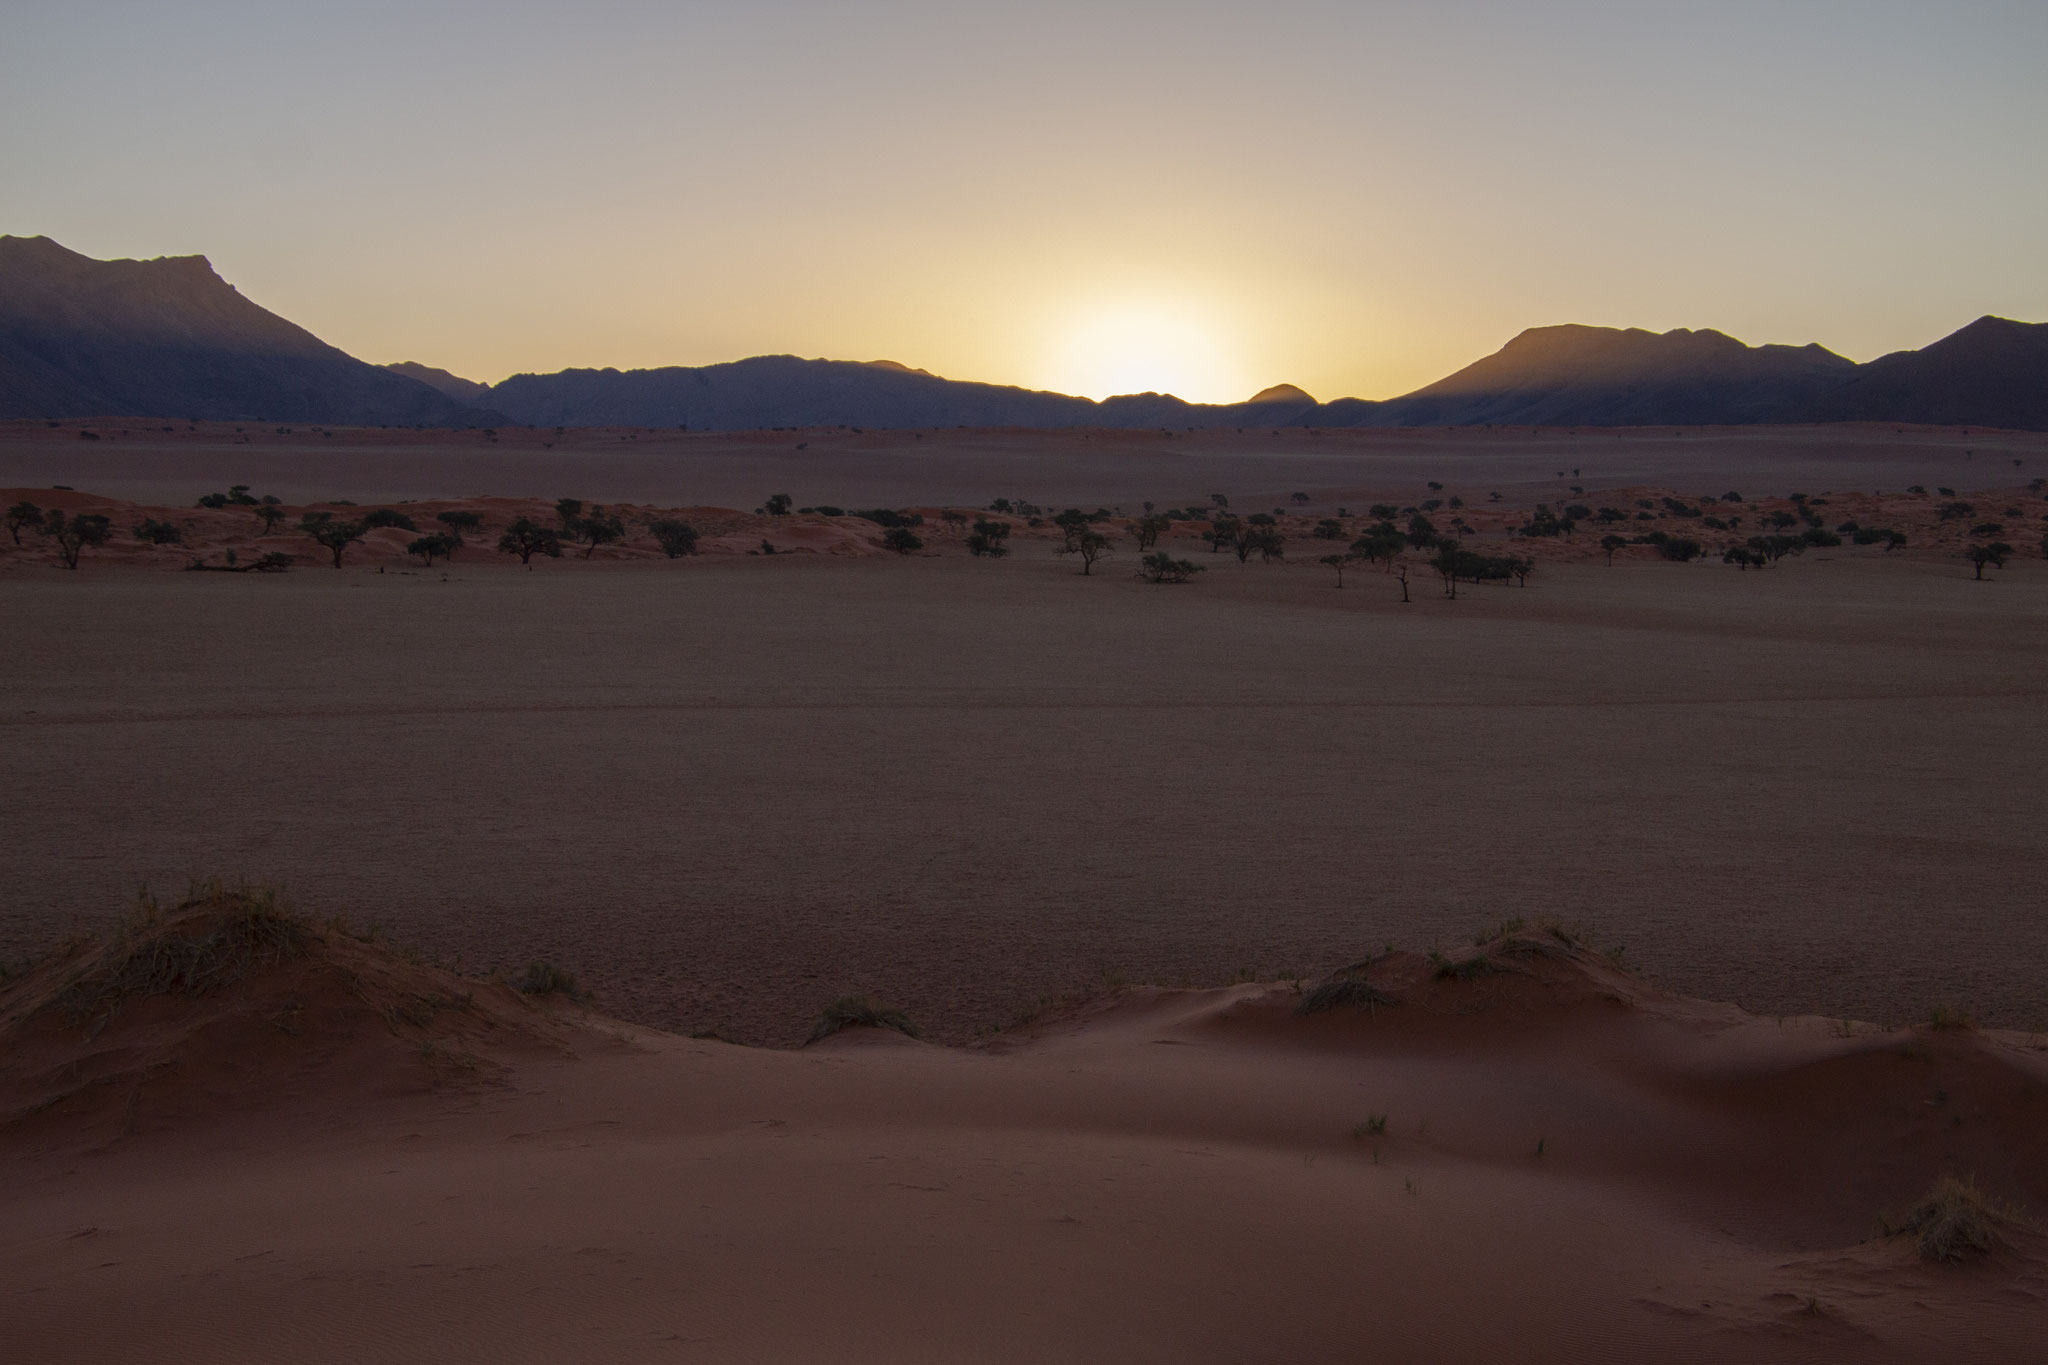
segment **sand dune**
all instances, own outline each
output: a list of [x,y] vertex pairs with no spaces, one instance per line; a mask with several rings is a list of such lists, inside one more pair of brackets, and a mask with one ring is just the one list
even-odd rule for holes
[[[1989,1255],[1937,1264],[1879,1228],[1945,1171],[1968,1170],[2024,1219],[2048,1209],[2048,1056],[2038,1039],[1964,1029],[1885,1032],[1810,1018],[1771,1020],[1667,994],[1544,928],[1515,929],[1442,958],[1385,954],[1329,979],[1191,991],[1121,988],[964,1051],[858,1028],[792,1053],[656,1034],[417,965],[334,932],[207,995],[127,998],[99,1028],[35,1006],[94,958],[75,954],[0,991],[5,1308],[13,1346],[35,1360],[787,1360],[1232,1360],[1308,1354],[1398,1360],[2014,1360],[2027,1350],[2048,1296],[2048,1240],[2022,1223],[2001,1224]],[[60,1048],[113,1062],[112,1105],[39,1068]],[[437,1031],[492,1052],[489,1066],[434,1068],[418,1040]],[[223,1028],[268,1017],[282,997],[304,1001],[304,1027],[289,1036]],[[376,1007],[423,994],[468,1001],[419,1020]],[[239,912],[217,901],[167,921],[187,937]],[[356,987],[324,998],[313,983],[343,968]],[[1311,1014],[1339,980],[1353,997]]]

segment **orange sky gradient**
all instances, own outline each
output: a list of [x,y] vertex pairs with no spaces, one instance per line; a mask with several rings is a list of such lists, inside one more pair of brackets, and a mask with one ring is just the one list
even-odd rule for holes
[[897,360],[946,375],[1090,394],[1160,388],[1197,401],[1234,401],[1283,380],[1322,396],[1392,397],[1472,361],[1526,327],[1560,322],[1720,328],[1749,341],[1819,342],[1858,359],[1928,342],[1984,313],[2048,319],[2048,179],[2039,131],[2048,126],[2048,6],[1992,3],[1567,4],[925,4],[399,4],[81,3],[13,16],[0,62],[0,231],[46,234],[96,257],[203,253],[246,294],[367,360],[415,359],[489,382],[518,371],[711,363],[759,353]]

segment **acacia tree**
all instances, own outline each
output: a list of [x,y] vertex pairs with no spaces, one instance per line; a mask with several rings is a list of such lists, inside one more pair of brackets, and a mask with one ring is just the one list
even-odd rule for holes
[[1995,568],[2004,568],[2007,557],[2014,553],[2012,545],[2001,542],[1972,546],[1964,551],[1963,557],[1973,563],[1975,570],[1974,579],[1982,581],[1984,568],[1988,565]]
[[772,516],[781,516],[788,515],[793,504],[791,495],[784,493],[778,493],[770,496],[765,502],[764,509],[766,514]]
[[1111,541],[1109,537],[1091,528],[1084,527],[1070,533],[1065,543],[1054,552],[1059,555],[1076,554],[1082,559],[1084,576],[1091,573],[1093,563],[1111,552]]
[[695,528],[684,522],[673,519],[661,519],[650,522],[648,528],[665,555],[671,559],[696,553],[699,534]]
[[15,545],[21,544],[21,531],[25,528],[36,528],[43,519],[43,512],[36,504],[23,500],[9,507],[5,514],[5,522]]
[[1150,582],[1157,584],[1185,583],[1191,580],[1193,574],[1207,570],[1187,560],[1175,559],[1164,551],[1144,555],[1141,576]]
[[1355,556],[1348,554],[1329,554],[1321,557],[1318,562],[1331,566],[1335,570],[1336,576],[1336,588],[1343,588],[1343,576],[1345,567],[1354,560]]
[[39,533],[55,540],[66,568],[76,571],[83,548],[104,545],[113,533],[110,517],[95,513],[82,513],[69,517],[60,509],[51,509],[37,529]]
[[288,515],[279,504],[265,503],[256,508],[256,514],[263,523],[265,535],[273,534],[278,523],[286,519]]
[[367,528],[362,522],[336,520],[331,512],[309,512],[302,518],[299,529],[331,553],[334,567],[340,570],[347,546],[363,539]]
[[1165,516],[1149,514],[1134,520],[1132,528],[1139,551],[1149,551],[1157,544],[1159,540],[1171,527],[1171,520]]
[[463,536],[465,532],[473,533],[481,528],[482,516],[478,512],[459,510],[447,510],[436,515],[436,520],[449,529],[448,533],[454,539],[458,548],[463,542]]
[[1627,546],[1628,542],[1625,538],[1618,535],[1609,534],[1600,540],[1600,547],[1606,554],[1608,565],[1611,569],[1614,559],[1615,553]]
[[562,553],[559,537],[553,529],[542,526],[522,516],[514,521],[501,536],[497,547],[502,553],[518,554],[523,564],[530,565],[531,558],[537,553],[552,558],[560,558]]
[[453,535],[446,533],[435,533],[414,540],[407,547],[407,553],[421,556],[424,565],[430,568],[435,556],[449,557],[460,542]]
[[1234,546],[1243,527],[1241,520],[1226,513],[1212,517],[1208,531],[1202,532],[1200,538],[1211,545],[1213,554],[1229,546]]
[[574,523],[582,514],[584,505],[581,499],[565,497],[557,500],[555,508],[562,534],[574,536]]
[[1012,530],[1011,523],[977,519],[966,542],[970,554],[976,557],[997,558],[1009,553],[1005,543]]
[[886,530],[883,539],[884,547],[902,555],[908,555],[923,548],[924,542],[913,531],[906,527],[894,527]]
[[172,523],[151,518],[147,518],[133,528],[133,534],[138,540],[154,545],[176,544],[182,542],[182,531],[178,526]]
[[625,535],[625,527],[618,515],[605,513],[602,508],[593,506],[589,515],[575,518],[569,528],[575,538],[588,544],[583,558],[589,559],[600,545],[621,541]]

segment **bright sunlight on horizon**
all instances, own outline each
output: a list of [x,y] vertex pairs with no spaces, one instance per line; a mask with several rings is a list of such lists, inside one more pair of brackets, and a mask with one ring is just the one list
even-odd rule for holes
[[702,365],[760,354],[892,359],[950,377],[1102,395],[1150,389],[1225,401],[1286,381],[1324,398],[1395,396],[1456,370],[1533,325],[1717,328],[1750,342],[1819,343],[1857,360],[1926,344],[1984,314],[2048,320],[2048,185],[2035,142],[2048,121],[2048,8],[1982,0],[1873,6],[1852,0],[1680,3],[1312,0],[1001,4],[908,0],[711,3],[369,0],[339,8],[249,0],[82,0],[14,8],[0,52],[0,233],[47,236],[95,258],[203,254],[244,294],[365,360],[418,360],[481,381],[572,367]]

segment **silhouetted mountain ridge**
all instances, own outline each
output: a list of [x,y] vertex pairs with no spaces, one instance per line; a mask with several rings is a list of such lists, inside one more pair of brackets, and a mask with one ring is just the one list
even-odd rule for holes
[[244,298],[200,256],[102,261],[79,255],[46,238],[0,236],[0,417],[118,416],[456,425],[480,415],[419,381],[358,360]]
[[775,354],[706,366],[520,374],[488,387],[416,362],[369,366],[244,298],[201,257],[95,261],[44,238],[0,237],[0,417],[163,416],[407,425],[686,426],[697,430],[848,425],[881,428],[991,427],[1556,426],[1713,425],[1861,420],[2048,430],[2048,326],[1987,316],[1927,347],[1859,365],[1819,346],[1749,345],[1712,329],[1655,332],[1573,324],[1527,329],[1493,354],[1412,393],[1382,401],[1345,398],[1322,404],[1290,383],[1270,386],[1243,403],[1205,406],[1157,392],[1091,399],[1012,386],[949,380],[895,361],[838,361]]

